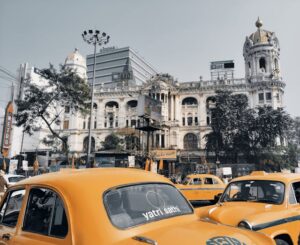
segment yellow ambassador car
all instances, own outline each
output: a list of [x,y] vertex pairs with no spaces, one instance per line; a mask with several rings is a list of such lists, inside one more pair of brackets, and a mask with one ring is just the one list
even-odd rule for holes
[[219,201],[216,205],[204,208],[201,208],[200,215],[204,219],[224,224],[243,228],[256,231],[262,232],[272,237],[279,245],[295,244],[300,244],[300,174],[266,173],[262,171],[257,171],[248,176],[237,178],[231,181],[224,192]]
[[176,186],[184,195],[190,202],[203,201],[207,201],[216,202],[216,196],[220,195],[224,190],[226,185],[225,185],[221,179],[216,176],[209,174],[191,174],[186,177],[182,184],[177,184]]
[[19,245],[103,245],[115,244],[120,245],[131,244],[135,245],[150,244],[154,245],[179,244],[199,245],[204,244],[208,245],[225,244],[245,245],[254,244],[274,244],[273,240],[263,234],[201,221],[190,204],[174,186],[170,181],[159,175],[140,170],[113,168],[99,169],[66,170],[58,173],[47,174],[27,179],[20,182],[8,189],[0,210],[0,244]]

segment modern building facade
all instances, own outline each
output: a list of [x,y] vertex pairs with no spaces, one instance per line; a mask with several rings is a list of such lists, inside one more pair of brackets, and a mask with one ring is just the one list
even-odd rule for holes
[[[141,85],[147,81],[151,76],[156,74],[158,72],[135,51],[129,47],[120,48],[112,47],[107,48],[103,48],[96,55],[95,85],[97,87],[109,87],[111,88],[123,86],[130,86]],[[87,55],[87,74],[89,82],[93,81],[92,80],[93,74],[93,69],[94,55]]]

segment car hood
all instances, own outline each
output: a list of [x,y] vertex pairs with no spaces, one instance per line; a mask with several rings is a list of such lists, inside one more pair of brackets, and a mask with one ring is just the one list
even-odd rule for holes
[[[241,245],[262,244],[266,245],[269,244],[274,244],[272,239],[262,234],[246,230],[243,230],[218,224],[214,224],[210,222],[196,221],[192,223],[166,226],[160,227],[159,228],[136,236],[132,239],[140,242],[135,243],[142,245],[142,243],[148,244],[152,244],[165,245],[169,244],[176,245],[180,245],[184,244],[195,245],[204,244],[208,245],[219,244],[237,244]],[[148,238],[148,242],[144,241]]]
[[262,203],[244,202],[230,202],[226,203],[222,203],[220,206],[219,204],[206,208],[206,210],[201,213],[200,218],[207,218],[213,221],[224,224],[232,226],[237,226],[242,220],[246,220],[254,225],[261,222],[266,221],[266,217],[273,219],[271,213],[278,211],[278,206],[276,205]]

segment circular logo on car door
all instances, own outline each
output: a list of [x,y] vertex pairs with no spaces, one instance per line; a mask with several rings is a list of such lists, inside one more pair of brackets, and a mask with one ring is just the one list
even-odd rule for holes
[[218,237],[214,237],[206,241],[206,245],[245,245],[247,244],[243,243],[236,239],[231,237],[224,236],[220,236]]

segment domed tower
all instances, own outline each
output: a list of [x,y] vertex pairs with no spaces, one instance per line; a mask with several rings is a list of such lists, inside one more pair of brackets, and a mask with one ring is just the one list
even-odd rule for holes
[[68,55],[65,61],[65,65],[68,67],[72,68],[81,78],[86,79],[87,79],[87,73],[86,75],[87,70],[86,63],[86,59],[79,53],[77,47],[73,52]]
[[269,31],[262,29],[263,23],[258,17],[258,19],[255,24],[257,28],[257,31],[246,37],[243,50],[243,54],[245,62],[245,77],[247,82],[252,84],[252,91],[253,99],[251,103],[253,107],[265,104],[271,105],[275,108],[282,106],[282,96],[284,92],[283,89],[285,85],[281,78],[280,61],[280,51],[279,42],[274,32]]

